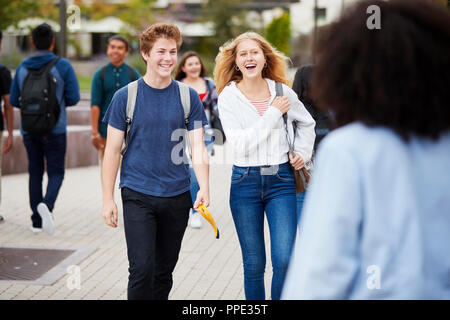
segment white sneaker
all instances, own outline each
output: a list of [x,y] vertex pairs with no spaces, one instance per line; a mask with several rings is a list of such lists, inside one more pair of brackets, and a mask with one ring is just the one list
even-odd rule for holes
[[51,235],[54,233],[54,219],[52,214],[45,203],[42,202],[38,204],[37,209],[38,212],[42,219],[42,230]]
[[40,233],[42,232],[42,228],[38,228],[31,226],[30,225],[30,230],[34,233]]
[[201,218],[199,213],[195,211],[191,211],[190,213],[189,226],[194,229],[201,228],[202,224]]

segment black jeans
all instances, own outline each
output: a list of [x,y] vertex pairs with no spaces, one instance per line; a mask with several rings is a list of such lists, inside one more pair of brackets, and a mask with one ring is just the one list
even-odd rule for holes
[[[65,170],[65,158],[67,141],[65,132],[64,134],[50,134],[43,136],[29,134],[23,135],[23,141],[28,155],[29,187],[29,194],[30,206],[33,213],[31,218],[34,227],[41,227],[42,220],[37,211],[37,206],[40,202],[44,202],[52,212],[64,178]],[[48,182],[45,197],[43,194],[43,178],[45,166],[47,170]]]
[[125,233],[129,264],[128,299],[133,300],[153,299],[158,300],[167,300],[173,283],[172,274],[178,259],[182,241],[189,217],[189,211],[192,205],[190,191],[174,197],[157,197],[143,194],[127,188],[121,188]]

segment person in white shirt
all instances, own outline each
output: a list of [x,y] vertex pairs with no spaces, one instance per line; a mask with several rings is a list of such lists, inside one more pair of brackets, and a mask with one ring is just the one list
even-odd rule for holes
[[[271,291],[271,299],[279,299],[296,236],[297,225],[296,208],[296,194],[292,166],[297,170],[302,168],[311,158],[315,136],[314,129],[315,122],[292,90],[286,84],[286,57],[277,51],[259,34],[248,31],[222,47],[217,57],[214,73],[217,90],[219,94],[218,103],[219,114],[226,135],[234,151],[233,169],[230,194],[230,207],[241,247],[243,259],[245,297],[250,300],[265,299],[264,275],[266,262],[264,235],[264,212],[266,215],[270,231],[273,272]],[[282,82],[284,97],[276,97],[275,81]],[[289,148],[288,141],[294,141],[294,156],[288,155]],[[283,117],[287,113],[288,136]],[[292,124],[294,120],[298,127],[294,133]]]
[[[372,0],[359,3],[328,29],[318,42],[317,53],[319,58],[311,81],[317,107],[333,112],[337,128],[328,134],[319,145],[312,180],[306,197],[298,241],[283,291],[283,299],[450,299],[450,165],[450,45],[450,15],[447,9],[429,2],[398,0],[392,1]],[[378,6],[383,18],[380,29],[367,29],[367,6]]]

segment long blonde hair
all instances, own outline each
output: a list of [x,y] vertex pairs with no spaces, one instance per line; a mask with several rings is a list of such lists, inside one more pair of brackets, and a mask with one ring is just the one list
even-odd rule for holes
[[287,62],[288,58],[270,45],[270,43],[257,33],[253,32],[245,32],[237,37],[233,40],[227,42],[220,48],[215,60],[214,78],[216,85],[217,92],[219,93],[232,81],[238,82],[242,80],[242,74],[240,70],[236,70],[236,61],[237,47],[243,40],[253,40],[258,43],[263,52],[267,65],[262,72],[262,77],[281,82],[288,85],[288,81],[286,77]]

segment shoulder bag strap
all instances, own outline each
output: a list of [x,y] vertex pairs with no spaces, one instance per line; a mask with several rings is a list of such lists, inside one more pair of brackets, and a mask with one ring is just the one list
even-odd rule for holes
[[126,111],[126,131],[124,141],[123,143],[121,152],[122,156],[125,154],[128,148],[130,136],[130,130],[135,108],[137,94],[138,88],[138,80],[134,80],[136,81],[131,82],[127,85],[128,93]]
[[189,137],[188,132],[189,116],[191,107],[190,92],[190,87],[186,84],[180,81],[177,81],[179,89],[180,97],[184,112],[184,116],[186,129],[185,135],[183,140],[184,142],[184,146],[187,154],[192,158]]

